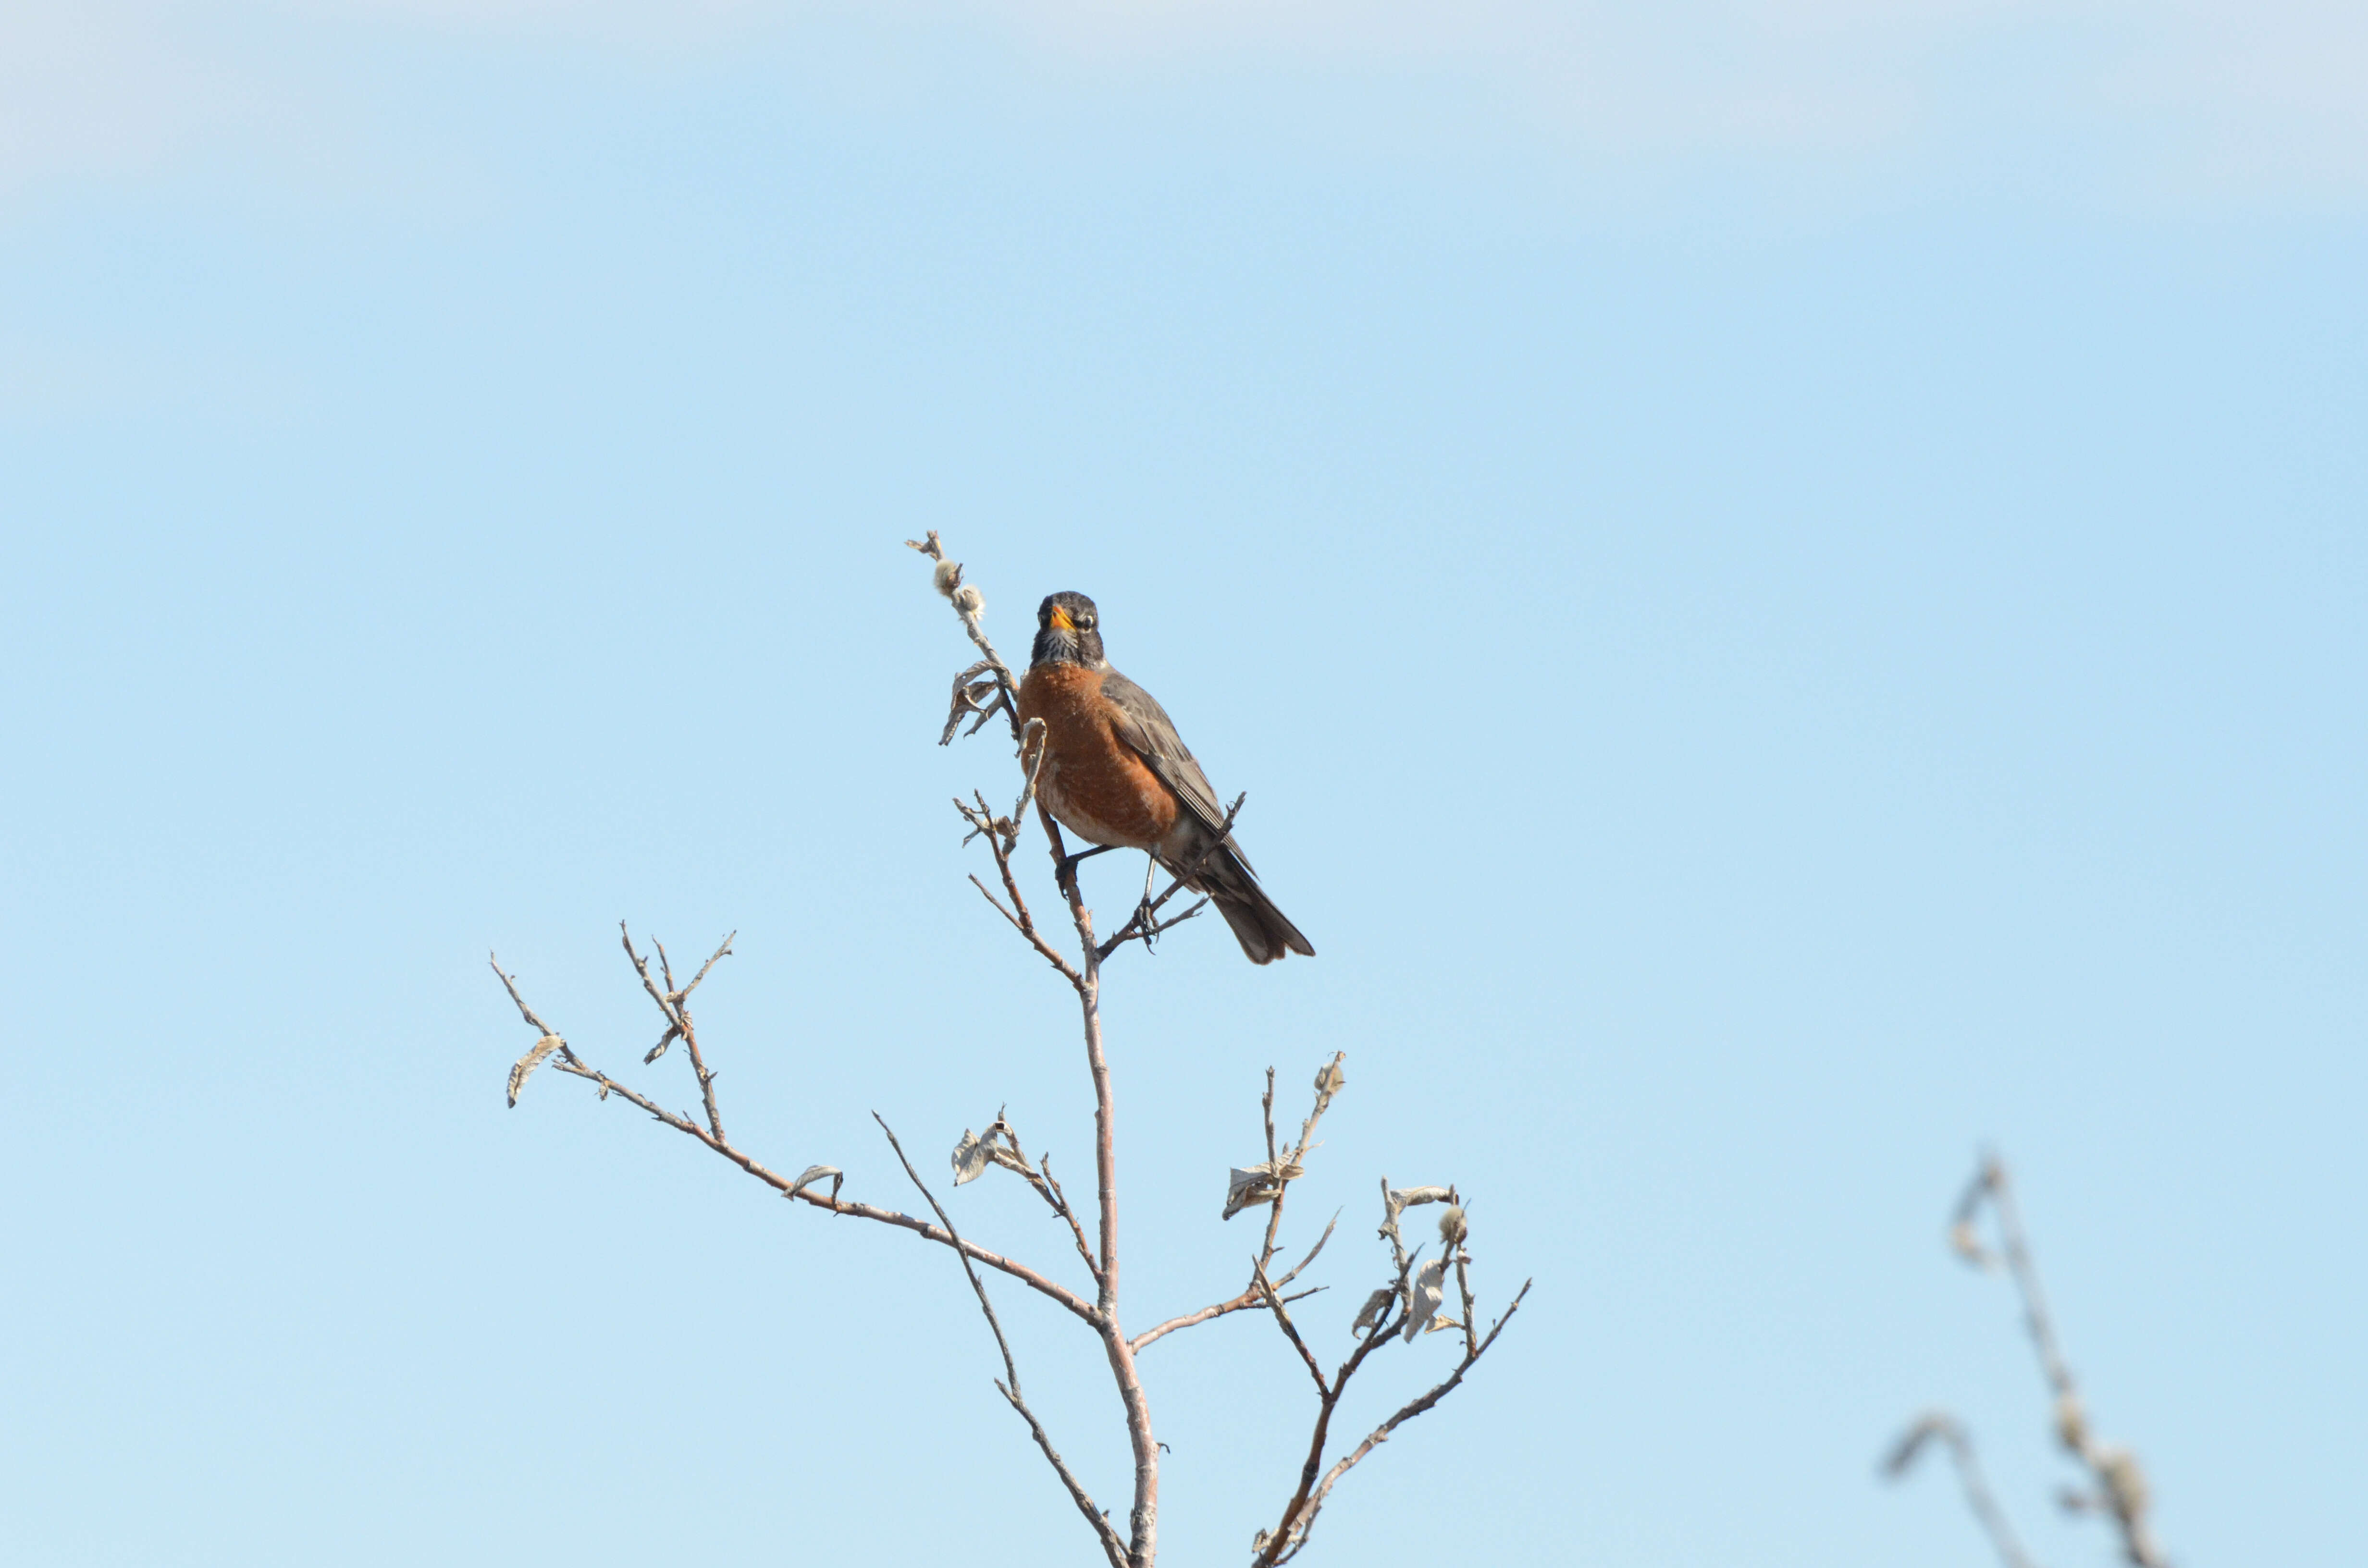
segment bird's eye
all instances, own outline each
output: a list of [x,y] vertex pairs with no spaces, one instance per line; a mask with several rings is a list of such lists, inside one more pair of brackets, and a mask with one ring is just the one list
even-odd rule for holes
[[1096,624],[1095,618],[1088,616],[1078,618],[1076,624],[1080,631],[1091,631]]

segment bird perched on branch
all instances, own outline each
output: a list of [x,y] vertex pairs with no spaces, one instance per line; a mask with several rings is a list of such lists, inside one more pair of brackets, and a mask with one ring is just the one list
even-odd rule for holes
[[1020,722],[1041,718],[1046,726],[1037,796],[1058,822],[1099,847],[1141,849],[1190,889],[1209,895],[1253,963],[1266,964],[1293,952],[1313,957],[1314,948],[1263,892],[1227,829],[1227,813],[1167,713],[1150,694],[1111,667],[1105,656],[1095,604],[1082,594],[1062,591],[1042,600],[1030,668],[1019,687]]

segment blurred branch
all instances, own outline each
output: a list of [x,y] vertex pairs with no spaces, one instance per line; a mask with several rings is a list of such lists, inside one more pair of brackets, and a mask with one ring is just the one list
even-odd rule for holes
[[1899,1480],[1908,1473],[1923,1450],[1933,1440],[1949,1448],[1970,1511],[1975,1514],[2006,1568],[2035,1568],[1987,1484],[1975,1454],[1971,1438],[1954,1418],[1942,1412],[1928,1414],[1908,1428],[1882,1463],[1882,1472],[1889,1479]]
[[[2135,1568],[2168,1568],[2150,1529],[2150,1491],[2135,1452],[2095,1437],[2041,1286],[2007,1169],[1998,1156],[1986,1153],[1953,1210],[1948,1236],[1952,1249],[1964,1262],[1988,1272],[2003,1264],[2020,1296],[2027,1333],[2052,1398],[2055,1437],[2062,1449],[2085,1471],[2090,1491],[2067,1491],[2058,1499],[2067,1511],[2104,1513],[2113,1520],[2123,1558]],[[1952,1416],[1940,1413],[1924,1417],[1903,1436],[1884,1468],[1894,1478],[1904,1474],[1926,1441],[1937,1438],[1950,1444],[1970,1503],[2009,1568],[2027,1568],[2027,1562],[1997,1506],[1978,1482],[1970,1438]],[[1998,1246],[1994,1254],[1980,1239],[1980,1221],[1987,1211],[1997,1229]]]

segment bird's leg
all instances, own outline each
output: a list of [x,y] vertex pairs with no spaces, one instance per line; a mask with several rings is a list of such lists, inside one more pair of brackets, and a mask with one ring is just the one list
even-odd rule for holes
[[1106,845],[1088,849],[1063,858],[1056,865],[1056,880],[1073,875],[1076,867],[1084,860],[1107,852],[1117,846]]
[[1157,856],[1146,853],[1146,874],[1141,899],[1133,921],[1143,928],[1145,949],[1149,950],[1157,928],[1156,912],[1152,898],[1153,884],[1158,867]]

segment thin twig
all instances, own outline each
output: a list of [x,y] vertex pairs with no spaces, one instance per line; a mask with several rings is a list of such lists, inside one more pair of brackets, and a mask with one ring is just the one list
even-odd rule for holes
[[996,1385],[1030,1426],[1032,1437],[1097,1535],[1113,1568],[1127,1568],[1129,1558],[1127,1542],[1110,1523],[1106,1514],[1096,1504],[1053,1447],[1042,1424],[1017,1392],[999,1382]]
[[[1256,1279],[1236,1296],[1156,1325],[1132,1340],[1133,1348],[1138,1351],[1169,1334],[1243,1310],[1266,1305],[1264,1289]],[[1271,1283],[1274,1290],[1281,1292],[1320,1255],[1333,1234],[1339,1216],[1337,1210],[1315,1244],[1298,1264]],[[1327,1287],[1316,1286],[1302,1291],[1282,1294],[1280,1299],[1287,1304],[1317,1294]]]
[[1261,1260],[1253,1256],[1254,1281],[1260,1292],[1263,1301],[1272,1312],[1280,1328],[1298,1352],[1315,1382],[1320,1398],[1329,1398],[1331,1392],[1319,1364],[1292,1323],[1273,1285],[1268,1278]]
[[1397,1272],[1393,1297],[1348,1360],[1337,1370],[1322,1398],[1296,1492],[1287,1504],[1279,1525],[1272,1532],[1261,1532],[1254,1568],[1272,1568],[1281,1551],[1305,1530],[1305,1517],[1327,1439],[1329,1422],[1349,1384],[1368,1357],[1393,1335],[1399,1321],[1392,1317],[1393,1309],[1402,1313],[1406,1310],[1406,1269],[1402,1264]]
[[1975,1457],[1971,1438],[1953,1417],[1939,1411],[1923,1416],[1905,1433],[1880,1466],[1887,1480],[1904,1479],[1929,1441],[1938,1440],[1949,1447],[1967,1506],[1987,1534],[2005,1568],[2035,1568],[1987,1485]]
[[[1266,1306],[1262,1292],[1254,1284],[1250,1289],[1236,1296],[1162,1323],[1136,1336],[1129,1344],[1138,1353],[1150,1345],[1176,1332],[1235,1312]],[[1326,1291],[1329,1287],[1316,1286],[1300,1291],[1284,1293],[1281,1298],[1287,1305]],[[1279,1290],[1283,1281],[1278,1280],[1274,1284]]]
[[957,1253],[1006,1363],[1008,1382],[997,1381],[996,1387],[1027,1423],[1036,1441],[1115,1565],[1124,1564],[1124,1544],[1051,1443],[1040,1421],[1025,1403],[1013,1355],[989,1297],[969,1256],[960,1251],[960,1241],[949,1214],[917,1174],[894,1134],[876,1110],[873,1115],[913,1183],[925,1198],[950,1235],[955,1235]]
[[713,1087],[714,1074],[705,1064],[685,999],[720,959],[729,953],[734,934],[727,936],[689,987],[675,989],[670,967],[661,945],[655,945],[666,987],[662,991],[650,974],[648,964],[633,948],[625,922],[620,920],[620,940],[645,988],[667,1022],[668,1031],[645,1062],[663,1052],[669,1038],[681,1037],[700,1090],[709,1128],[718,1142],[727,1142]]
[[513,976],[503,971],[496,957],[489,954],[489,961],[497,977],[502,981],[511,999],[518,1009],[524,1021],[542,1037],[556,1037],[557,1031],[550,1028],[535,1012],[525,1000],[517,986]]
[[1055,1210],[1069,1224],[1076,1249],[1091,1272],[1099,1278],[1099,1271],[1075,1210],[1066,1199],[1064,1191],[1050,1170],[1048,1153],[1041,1157],[1042,1173],[1050,1193]]
[[[590,1065],[563,1040],[553,1064],[559,1070],[594,1084],[604,1099],[612,1095],[713,1151],[757,1178],[791,1198],[837,1215],[871,1221],[911,1232],[928,1241],[954,1247],[969,1258],[1021,1281],[1099,1331],[1103,1324],[1095,1305],[1031,1267],[954,1236],[951,1232],[906,1214],[817,1192],[773,1171],[689,1116],[675,1113]],[[542,1036],[555,1036],[526,1003],[511,977],[501,971],[497,962],[494,966],[527,1023]]]
[[1073,987],[1082,987],[1085,979],[1079,970],[1049,942],[1035,924],[1009,859],[1018,832],[1007,823],[994,819],[981,794],[974,792],[975,806],[955,800],[957,810],[973,827],[973,835],[985,837],[1011,906],[1007,909],[974,875],[970,879],[987,900]]
[[1087,1269],[1099,1281],[1099,1269],[1075,1211],[1049,1168],[1049,1153],[1042,1157],[1042,1169],[1030,1166],[1016,1132],[1008,1120],[999,1114],[996,1125],[989,1130],[989,1138],[999,1134],[1007,1148],[992,1151],[995,1163],[1019,1175],[1044,1200],[1054,1214],[1066,1221],[1077,1250]]
[[961,1251],[961,1240],[947,1211],[918,1176],[903,1151],[898,1139],[875,1109],[872,1113],[907,1174],[953,1240],[955,1249],[1004,1358],[1012,1395],[1019,1393],[1020,1383],[1012,1354],[990,1299],[968,1256]]

